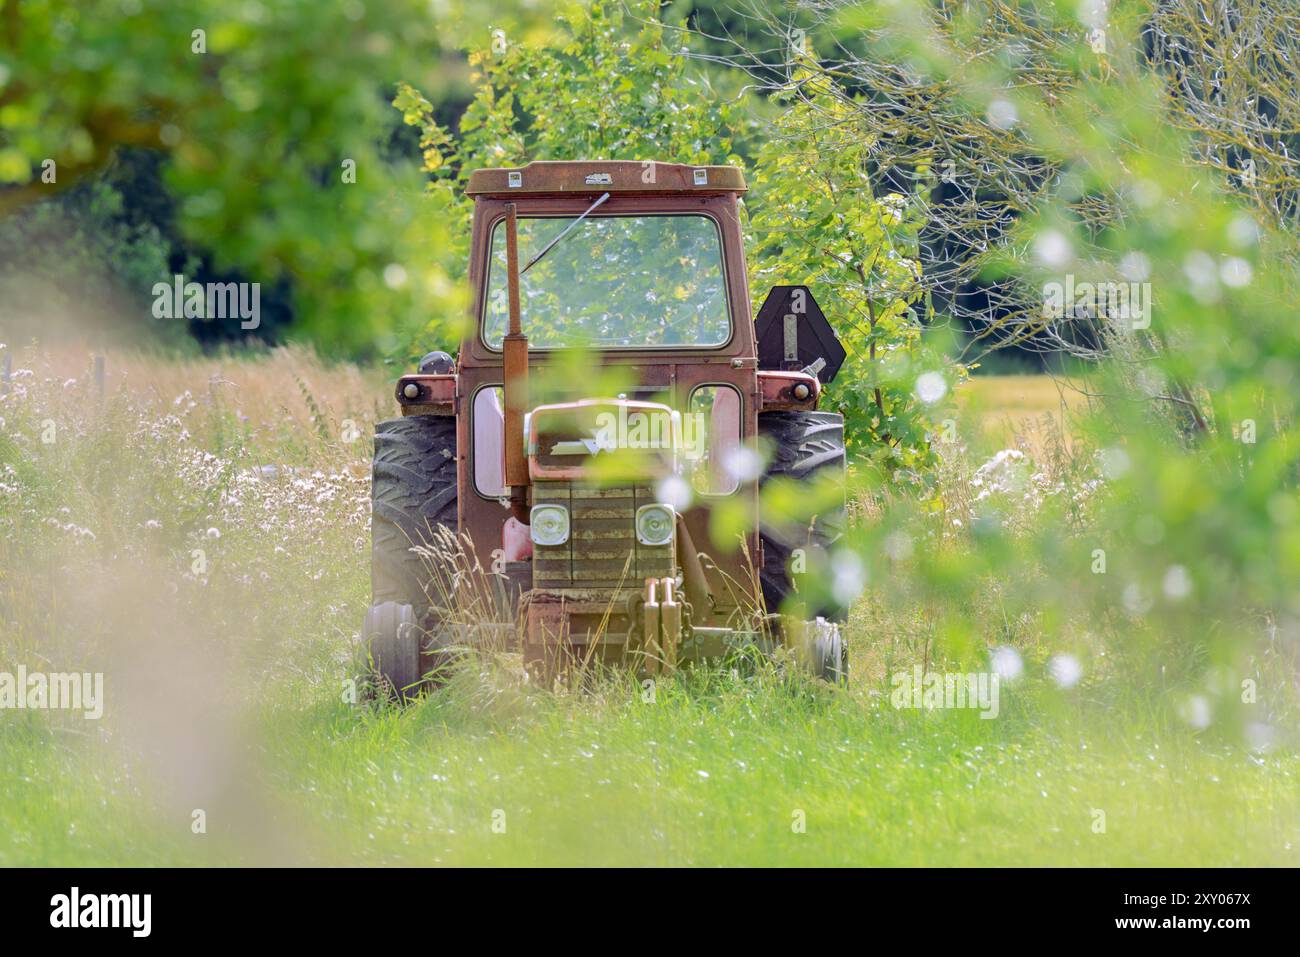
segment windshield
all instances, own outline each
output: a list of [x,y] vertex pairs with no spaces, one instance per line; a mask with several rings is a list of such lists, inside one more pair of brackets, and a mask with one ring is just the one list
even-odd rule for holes
[[[532,349],[587,345],[593,348],[686,346],[713,347],[726,343],[731,331],[725,290],[720,234],[712,218],[700,215],[592,216],[584,220],[520,278],[521,323]],[[500,348],[508,324],[505,225],[501,220],[493,229],[484,320],[484,339],[491,348]],[[520,217],[517,224],[521,262],[526,262],[574,222],[572,217]]]

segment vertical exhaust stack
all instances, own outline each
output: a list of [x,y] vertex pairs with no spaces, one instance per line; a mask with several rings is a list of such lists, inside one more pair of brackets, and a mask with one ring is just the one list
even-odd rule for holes
[[521,321],[517,237],[517,204],[509,203],[506,207],[506,237],[508,304],[508,331],[503,340],[504,386],[504,472],[514,517],[525,524],[529,519],[527,505],[528,468],[525,450],[524,423],[528,399],[528,338],[522,331]]

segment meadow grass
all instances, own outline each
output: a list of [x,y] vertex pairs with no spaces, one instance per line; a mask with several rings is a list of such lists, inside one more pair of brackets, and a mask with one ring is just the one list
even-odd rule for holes
[[[897,713],[862,695],[719,677],[671,682],[648,704],[626,685],[592,696],[561,696],[501,687],[469,673],[449,689],[406,710],[363,711],[330,701],[328,682],[308,698],[275,703],[248,736],[262,752],[258,767],[238,782],[245,793],[236,801],[208,800],[208,834],[192,835],[183,807],[168,811],[87,743],[36,730],[6,727],[2,753],[9,788],[0,809],[5,864],[252,863],[508,865],[1171,865],[1295,865],[1299,803],[1294,759],[1259,759],[1132,719],[1109,723],[1102,712],[983,721],[968,713]],[[1104,811],[1105,833],[1094,830]]]
[[[0,865],[436,864],[959,865],[1293,865],[1300,862],[1300,760],[1287,746],[1257,753],[1172,720],[1150,693],[1109,683],[1101,673],[1065,692],[1035,673],[1005,689],[996,721],[969,711],[898,710],[890,705],[889,672],[913,656],[924,616],[873,582],[851,622],[852,685],[839,691],[764,668],[753,674],[718,669],[661,682],[652,698],[627,678],[607,677],[580,691],[552,693],[527,685],[514,655],[467,660],[444,690],[405,708],[349,704],[355,634],[368,601],[368,437],[386,404],[382,374],[321,365],[302,351],[191,361],[180,370],[153,358],[110,355],[108,393],[102,405],[87,391],[84,355],[30,351],[16,356],[16,388],[0,405],[0,667],[105,672],[106,710],[101,722],[57,712],[0,711]],[[996,636],[1037,655],[1029,628]],[[39,437],[49,421],[57,423],[53,443]]]
[[1071,414],[1081,411],[1086,405],[1086,399],[1073,380],[1045,375],[977,375],[963,383],[957,397],[959,409],[970,417],[985,441],[1004,446],[1013,445],[1019,436],[1033,437],[1052,430],[1068,437]]

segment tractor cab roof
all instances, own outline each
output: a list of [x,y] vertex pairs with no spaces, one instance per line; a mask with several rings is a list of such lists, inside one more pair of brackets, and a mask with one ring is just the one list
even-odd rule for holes
[[596,194],[603,192],[614,194],[693,194],[744,193],[747,189],[741,169],[728,166],[700,166],[652,161],[536,161],[519,168],[493,168],[476,170],[470,174],[466,192],[473,197],[506,198],[519,195]]

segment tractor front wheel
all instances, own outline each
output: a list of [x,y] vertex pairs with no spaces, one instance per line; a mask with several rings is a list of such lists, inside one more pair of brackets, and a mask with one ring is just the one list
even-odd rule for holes
[[811,670],[814,675],[834,685],[846,685],[848,681],[848,656],[839,625],[818,618],[811,626],[814,630],[814,635],[809,649]]
[[366,665],[376,685],[373,690],[379,695],[403,701],[415,694],[422,679],[419,626],[412,606],[390,601],[372,605],[366,615],[362,633],[363,647],[368,658]]

